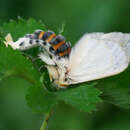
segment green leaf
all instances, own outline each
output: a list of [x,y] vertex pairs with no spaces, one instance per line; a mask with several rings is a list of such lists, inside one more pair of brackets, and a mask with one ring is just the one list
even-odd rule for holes
[[40,74],[34,67],[32,63],[23,56],[20,54],[22,53],[16,50],[14,51],[12,48],[8,47],[8,48],[3,44],[1,44],[0,47],[0,70],[2,70],[1,73],[2,77],[5,78],[9,76],[15,76],[20,77],[28,81],[33,84],[37,84],[38,83],[39,85],[40,81],[39,80]]
[[95,86],[103,92],[102,95],[102,99],[105,101],[113,104],[123,108],[130,109],[130,65],[125,71],[118,75],[103,79],[99,80],[97,85]]
[[20,37],[23,37],[25,34],[32,33],[37,29],[39,29],[46,30],[45,25],[39,21],[39,22],[31,18],[27,20],[25,20],[21,18],[20,17],[17,21],[11,20],[9,21],[11,22],[6,23],[5,22],[1,28],[0,26],[0,31],[5,37],[8,33],[12,33],[11,34],[14,40],[16,40]]
[[[22,56],[22,53],[17,50],[14,51],[14,50],[9,47],[7,48],[3,45],[1,45],[0,48],[0,66],[2,71],[0,73],[6,77],[7,76],[15,75],[20,76],[23,78],[24,78],[33,83],[41,83],[39,82],[40,78],[40,74],[36,69],[32,63],[26,58]],[[32,33],[34,30],[39,29],[45,29],[45,26],[40,22],[38,22],[31,18],[27,20],[27,21],[21,18],[20,18],[16,21],[12,20],[11,19],[9,23],[4,23],[2,27],[0,27],[1,37],[1,39],[9,33],[11,33],[11,34],[15,40],[18,38],[23,36],[28,33]],[[4,42],[0,43],[3,44],[3,43]]]
[[62,100],[69,104],[70,104],[75,107],[79,109],[80,110],[87,112],[91,112],[91,111],[96,109],[96,104],[101,102],[101,98],[100,100],[99,95],[102,93],[99,90],[94,87],[94,84],[90,85],[84,84],[80,84],[82,85],[78,85],[78,87],[69,89],[65,91],[58,92],[57,94],[57,98],[60,100]]
[[[43,113],[48,113],[54,106],[54,105],[58,103],[58,101],[56,93],[54,93],[54,88],[52,88],[52,86],[50,82],[49,76],[46,68],[44,68],[44,72],[42,74],[40,78],[40,82],[43,83],[42,86],[34,86],[29,88],[27,93],[26,100],[27,98],[27,103],[29,106],[30,107],[31,107],[34,112]],[[53,91],[53,92],[49,92],[52,91]],[[49,90],[51,91],[48,91]]]
[[[28,90],[26,98],[27,100],[28,105],[32,108],[33,111],[38,112],[45,112],[43,113],[49,112],[56,103],[60,100],[62,100],[81,110],[89,112],[96,109],[96,104],[102,101],[99,97],[100,93],[101,93],[98,89],[93,86],[95,85],[80,84],[73,86],[76,88],[70,88],[70,87],[64,91],[59,91],[55,92],[56,90],[52,84],[50,82],[48,74],[45,68],[42,70],[42,74],[39,73],[29,59],[28,59],[22,55],[22,53],[17,50],[13,50],[9,47],[10,48],[6,48],[3,44],[0,47],[0,69],[2,70],[0,74],[2,78],[5,78],[9,76],[17,76],[26,80],[32,83],[32,85]],[[7,35],[7,33],[11,33],[14,39],[15,40],[20,37],[24,36],[25,34],[34,32],[34,30],[39,29],[41,29],[46,30],[44,26],[39,22],[37,22],[33,19],[30,19],[26,21],[22,19],[18,19],[20,20],[14,21],[13,20],[8,23],[4,24],[3,27],[0,27],[0,31],[4,34],[3,36]],[[40,62],[38,63],[37,61],[36,65],[38,66],[42,64]],[[38,50],[34,51],[30,51],[32,54]],[[24,54],[29,54],[25,52],[24,52]],[[52,92],[48,92],[50,91],[54,91]],[[49,91],[47,91],[48,88]]]
[[[0,78],[1,82],[6,80],[8,83],[8,80],[10,77],[18,77],[23,79],[29,82],[31,86],[32,87],[29,87],[26,98],[27,100],[28,105],[32,108],[33,111],[40,112],[48,112],[56,102],[56,99],[54,94],[50,93],[46,90],[45,90],[43,86],[44,78],[41,82],[41,78],[44,77],[38,70],[30,60],[22,55],[24,53],[17,50],[14,50],[10,47],[7,48],[4,44],[5,43],[1,42],[0,47]],[[3,41],[3,36],[7,35],[7,33],[11,33],[13,37],[15,40],[20,37],[23,36],[28,33],[32,33],[34,30],[39,29],[44,29],[44,27],[40,22],[36,22],[34,19],[30,19],[26,21],[22,19],[17,20],[19,21],[10,21],[10,22],[3,25],[3,27],[0,27],[0,31],[2,32],[1,41]],[[41,66],[41,63],[39,63],[38,62],[37,67]],[[32,50],[32,55],[34,52],[34,50]],[[20,83],[24,85],[22,82]],[[49,77],[47,76],[46,76],[47,78]],[[15,78],[13,78],[14,81]],[[26,54],[25,52],[24,55]]]
[[30,107],[31,107],[34,112],[42,113],[46,113],[50,111],[51,111],[51,110],[57,102],[57,99],[55,93],[52,93],[47,91],[41,86],[32,86],[34,87],[30,87],[28,90],[27,97],[26,95],[27,103],[29,106]]

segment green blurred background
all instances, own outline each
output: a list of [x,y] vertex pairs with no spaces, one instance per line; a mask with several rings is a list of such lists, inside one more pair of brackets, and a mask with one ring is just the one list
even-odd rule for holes
[[[0,0],[0,22],[1,26],[4,22],[7,22],[11,19],[16,19],[18,15],[26,19],[32,17],[43,22],[48,28],[57,32],[65,25],[64,35],[67,39],[73,43],[79,39],[84,33],[89,32],[108,32],[117,31],[130,33],[130,0],[57,0],[53,1],[37,0]],[[87,113],[81,112],[62,102],[60,102],[54,109],[53,115],[49,122],[48,130],[130,130],[130,110],[121,109],[121,108],[105,103],[98,106],[96,111],[92,113]],[[22,87],[28,85],[25,81],[26,85],[20,84],[21,79],[17,79],[14,83],[10,78],[7,83],[6,80],[0,84],[0,130],[39,130],[41,124],[43,119],[43,115],[32,113],[31,109],[27,107],[25,97],[28,88]]]

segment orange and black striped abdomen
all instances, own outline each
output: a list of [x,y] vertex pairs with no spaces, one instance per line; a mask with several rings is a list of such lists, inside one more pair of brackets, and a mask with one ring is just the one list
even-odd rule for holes
[[49,51],[52,53],[61,57],[69,56],[71,50],[71,46],[69,42],[66,42],[64,37],[61,35],[57,35],[56,37],[56,34],[54,32],[50,31],[44,32],[40,30],[38,31],[37,31],[34,33],[36,38],[36,39],[40,39],[43,40],[43,44],[45,45],[49,44],[50,46]]

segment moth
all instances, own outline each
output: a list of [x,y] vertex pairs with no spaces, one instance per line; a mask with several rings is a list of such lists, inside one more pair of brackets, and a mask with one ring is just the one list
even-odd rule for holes
[[5,44],[8,46],[9,44],[13,49],[17,49],[23,51],[37,46],[41,46],[43,50],[38,56],[44,62],[45,62],[50,76],[50,80],[59,87],[62,88],[66,87],[72,84],[76,84],[80,83],[99,79],[111,76],[118,74],[122,72],[128,67],[130,60],[130,34],[124,33],[115,32],[109,33],[88,33],[83,36],[75,45],[75,46],[71,48],[71,46],[70,42],[66,42],[65,38],[61,35],[56,35],[54,32],[50,31],[37,30],[32,34],[28,34],[23,37],[19,38],[15,43],[9,33],[5,38],[6,40]]

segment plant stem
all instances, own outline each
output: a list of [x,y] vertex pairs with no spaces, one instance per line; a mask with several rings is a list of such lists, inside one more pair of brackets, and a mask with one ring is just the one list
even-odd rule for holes
[[46,114],[45,115],[41,128],[39,129],[41,130],[46,130],[48,125],[48,121],[51,115],[51,112],[50,112]]

